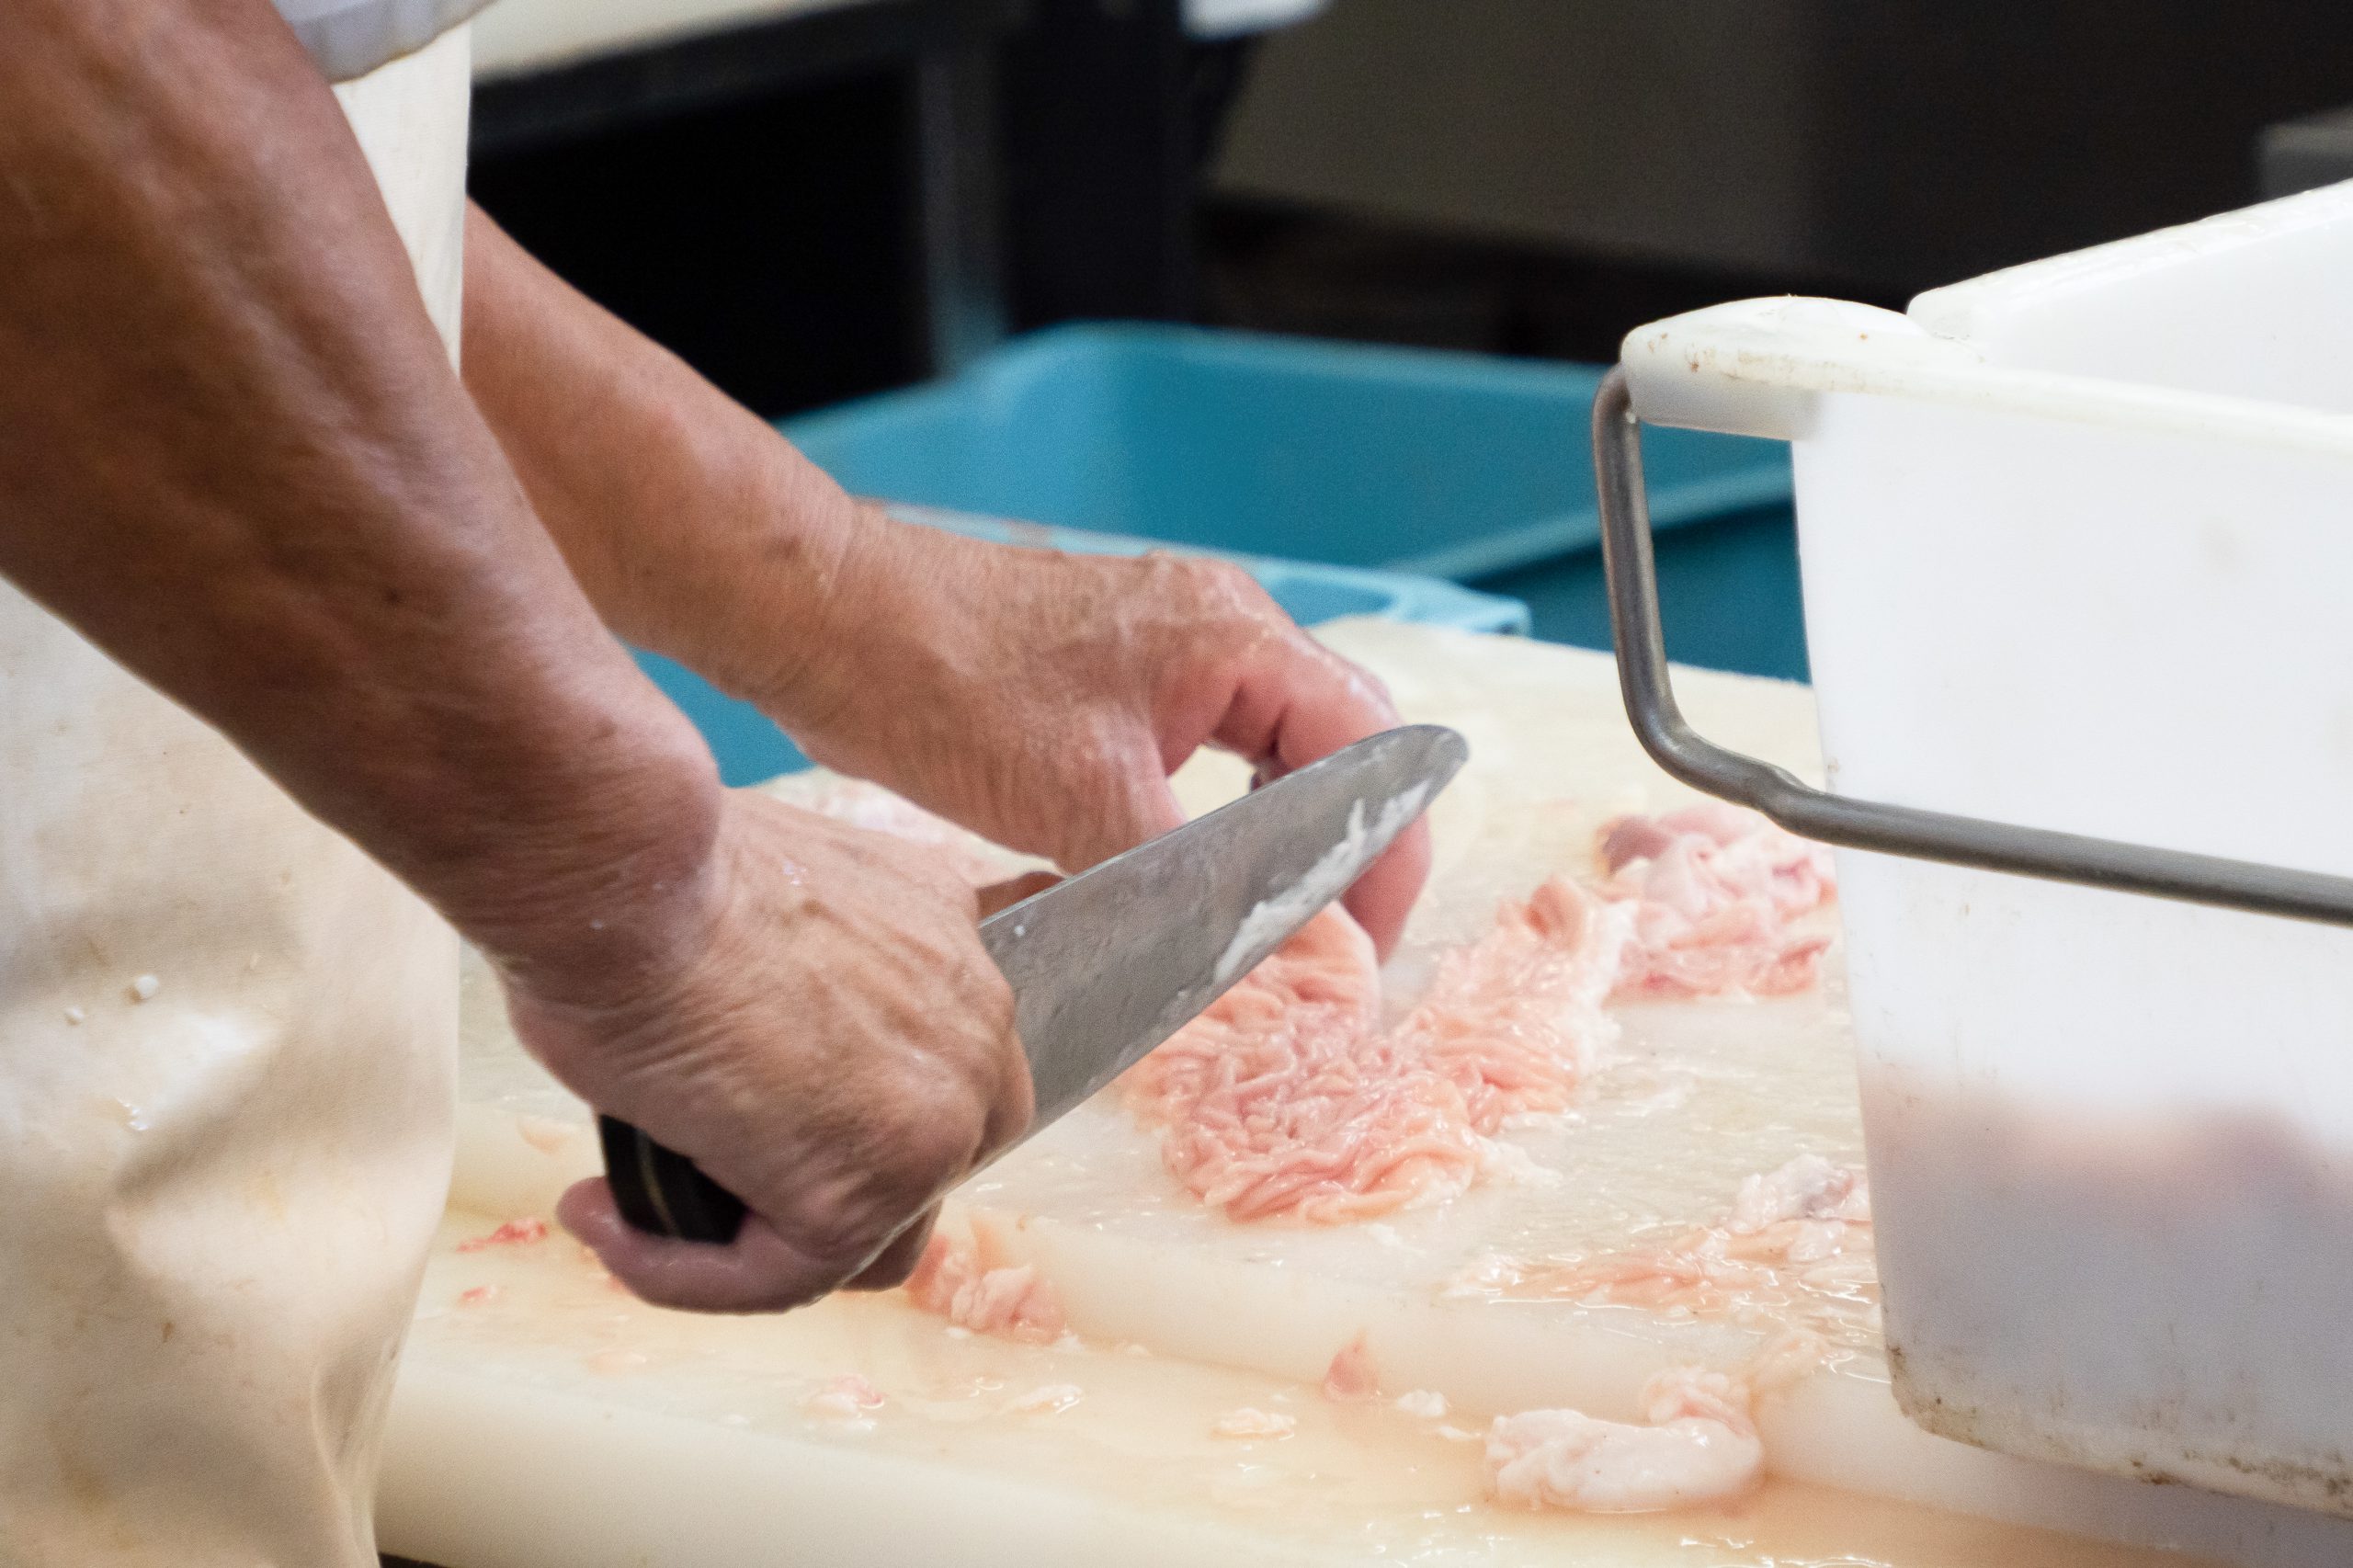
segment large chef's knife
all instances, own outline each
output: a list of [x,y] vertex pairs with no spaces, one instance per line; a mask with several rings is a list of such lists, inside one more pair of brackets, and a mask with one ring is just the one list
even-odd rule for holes
[[[1109,1083],[1202,1010],[1347,888],[1420,814],[1467,758],[1462,736],[1442,726],[1414,725],[1377,734],[1256,790],[1234,802],[1007,908],[981,924],[980,938],[1015,991],[1017,1029],[1032,1073],[1036,1108],[1031,1136]],[[617,1118],[599,1117],[608,1175],[620,1212],[641,1231],[694,1241],[732,1242],[745,1207],[687,1160]]]

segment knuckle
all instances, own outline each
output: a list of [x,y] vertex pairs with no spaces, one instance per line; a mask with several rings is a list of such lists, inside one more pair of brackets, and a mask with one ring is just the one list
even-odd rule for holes
[[1207,608],[1236,616],[1259,618],[1271,608],[1273,601],[1249,572],[1231,562],[1188,557],[1183,562],[1187,585],[1198,603]]
[[1004,1080],[1003,1091],[993,1106],[985,1131],[985,1148],[994,1152],[1021,1136],[1029,1127],[1036,1114],[1035,1088],[1026,1060],[1015,1061]]
[[1015,1000],[1010,985],[979,940],[975,926],[963,926],[949,933],[941,951],[928,957],[926,972],[931,983],[925,1001],[909,1012],[910,1037],[925,1055],[965,1077],[988,1069],[999,1053],[1002,1040],[1013,1028]]
[[993,1054],[1008,1043],[1013,1033],[1017,1013],[1016,998],[1010,984],[983,951],[973,977],[977,1044],[983,1054]]
[[909,1208],[931,1198],[966,1172],[980,1143],[987,1108],[961,1073],[953,1081],[911,1095],[895,1120],[883,1173],[889,1186]]
[[857,1272],[890,1237],[890,1228],[873,1205],[860,1203],[846,1205],[820,1205],[805,1208],[791,1222],[776,1226],[808,1263],[812,1275],[823,1278],[824,1285],[809,1290],[812,1296],[833,1287]]
[[960,909],[977,909],[977,893],[969,881],[957,871],[948,857],[933,849],[887,838],[875,847],[892,873],[909,884],[921,896]]
[[926,858],[921,867],[928,887],[938,897],[967,922],[977,920],[980,892],[968,880],[943,861]]
[[1344,684],[1360,692],[1376,707],[1393,716],[1395,712],[1394,698],[1387,682],[1366,666],[1326,652],[1326,655],[1333,660]]
[[1134,591],[1182,613],[1198,613],[1202,607],[1240,602],[1255,583],[1244,571],[1229,562],[1154,550],[1134,560],[1131,568],[1137,575]]

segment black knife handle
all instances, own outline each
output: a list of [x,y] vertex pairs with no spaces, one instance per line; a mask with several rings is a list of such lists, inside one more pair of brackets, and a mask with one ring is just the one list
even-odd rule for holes
[[632,1227],[650,1234],[693,1242],[724,1244],[734,1241],[747,1210],[744,1202],[704,1174],[690,1160],[659,1143],[628,1122],[600,1114],[598,1123],[608,1178],[619,1211]]

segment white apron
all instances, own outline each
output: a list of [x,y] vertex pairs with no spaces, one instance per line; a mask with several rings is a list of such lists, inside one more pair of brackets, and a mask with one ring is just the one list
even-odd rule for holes
[[[356,1568],[375,1563],[369,1515],[379,1427],[450,1159],[457,961],[454,937],[415,897],[294,804],[222,739],[0,582],[0,1565],[25,1568]],[[458,319],[468,50],[462,29],[336,91],[361,139],[453,354]]]

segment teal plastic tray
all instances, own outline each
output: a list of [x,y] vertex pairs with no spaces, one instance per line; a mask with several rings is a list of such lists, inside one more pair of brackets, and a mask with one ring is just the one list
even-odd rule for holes
[[[1040,332],[987,356],[956,378],[798,417],[781,426],[803,451],[853,491],[899,501],[1269,556],[1463,579],[1516,568],[1599,540],[1586,420],[1601,369],[1160,325],[1087,324]],[[1664,429],[1645,432],[1645,465],[1654,526],[1665,527],[1789,500],[1787,449],[1775,442]]]

